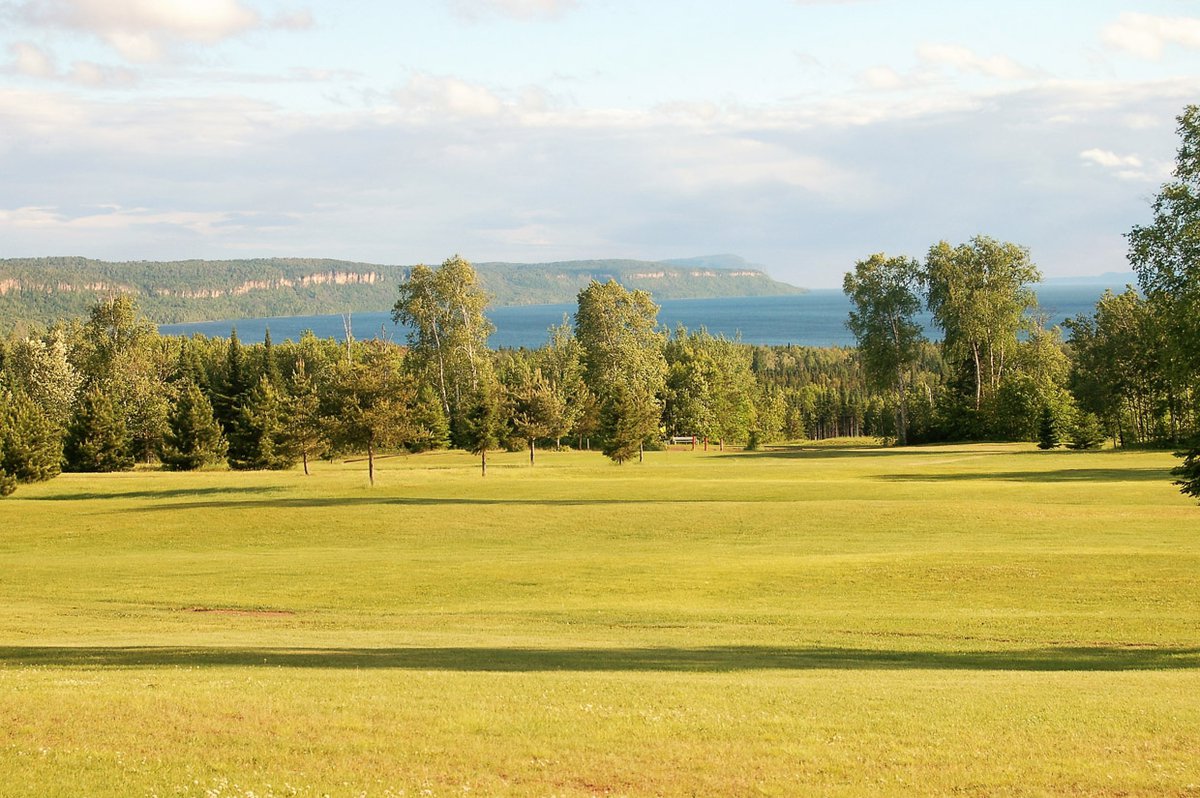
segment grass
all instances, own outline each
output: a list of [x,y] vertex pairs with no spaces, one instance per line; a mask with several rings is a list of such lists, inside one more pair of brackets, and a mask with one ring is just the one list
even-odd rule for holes
[[649,452],[645,464],[616,467],[590,453],[543,453],[532,470],[520,454],[491,456],[486,480],[468,455],[442,453],[382,460],[373,490],[361,464],[319,464],[308,479],[298,472],[72,475],[23,489],[0,504],[0,795],[90,796],[707,795],[1043,795],[1200,795],[1200,510],[1169,484],[1170,455],[1159,452],[1044,452],[1013,444],[882,449],[844,441],[832,446],[781,447],[761,453]]

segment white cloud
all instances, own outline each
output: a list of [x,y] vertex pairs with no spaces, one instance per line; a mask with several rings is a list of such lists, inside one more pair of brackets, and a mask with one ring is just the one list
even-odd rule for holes
[[416,73],[405,86],[394,93],[393,97],[402,110],[423,119],[435,121],[444,116],[455,117],[485,117],[498,115],[506,106],[501,98],[486,88],[454,77]]
[[1101,166],[1112,168],[1141,168],[1143,164],[1141,158],[1135,155],[1122,156],[1108,150],[1094,148],[1080,152],[1080,156],[1083,160],[1097,164]]
[[19,9],[25,20],[36,25],[65,28],[91,33],[109,44],[126,60],[137,62],[160,61],[177,43],[210,44],[257,28],[270,27],[294,29],[312,26],[312,17],[306,10],[283,15],[269,22],[264,21],[260,14],[239,0],[60,0],[28,0]]
[[1148,60],[1161,60],[1168,45],[1176,45],[1190,49],[1200,49],[1200,18],[1159,16],[1135,12],[1124,12],[1102,31],[1102,39],[1109,46]]
[[547,19],[554,19],[573,9],[577,6],[576,0],[449,0],[451,8],[455,13],[464,18],[473,20],[489,15],[502,16],[520,20]]
[[949,44],[922,44],[917,49],[917,57],[922,63],[933,66],[945,66],[964,73],[972,72],[989,77],[1007,80],[1016,80],[1032,77],[1032,72],[1007,56],[998,55],[986,57],[979,55],[965,46]]
[[52,234],[109,231],[126,231],[137,227],[160,226],[176,227],[197,233],[207,233],[232,215],[224,212],[166,211],[154,211],[144,208],[122,208],[118,206],[98,206],[85,213],[69,214],[54,206],[26,206],[12,209],[0,209],[0,229],[18,230],[23,229],[38,229]]
[[890,67],[882,65],[877,65],[864,70],[859,77],[860,81],[870,89],[888,91],[905,88],[910,82],[902,75]]
[[50,55],[35,45],[23,42],[11,44],[9,49],[14,58],[13,69],[20,74],[33,77],[54,77],[58,71]]

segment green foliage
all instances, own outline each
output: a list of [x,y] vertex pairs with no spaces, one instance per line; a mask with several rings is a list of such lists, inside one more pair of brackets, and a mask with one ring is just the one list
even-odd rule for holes
[[482,383],[469,395],[464,414],[463,435],[467,450],[481,457],[481,474],[487,476],[487,452],[498,447],[503,423],[500,406],[498,386],[494,383]]
[[441,399],[443,411],[450,423],[452,439],[461,444],[461,422],[464,398],[479,389],[480,383],[491,379],[487,340],[494,328],[484,314],[488,299],[471,264],[457,255],[445,261],[435,270],[423,265],[414,266],[407,280],[401,283],[393,311],[394,320],[409,327],[407,338],[409,344],[408,367],[419,378],[433,385]]
[[1180,487],[1180,492],[1200,500],[1200,443],[1184,451],[1176,452],[1175,456],[1183,459],[1182,463],[1171,470],[1171,475],[1179,478],[1173,483]]
[[125,416],[116,406],[109,391],[97,383],[82,395],[76,413],[67,430],[63,451],[65,470],[79,472],[108,472],[129,470],[134,466],[133,445],[126,422]]
[[1086,450],[1097,449],[1102,446],[1106,436],[1098,418],[1094,414],[1084,411],[1080,411],[1076,415],[1069,428],[1070,440],[1067,447],[1076,450]]
[[616,463],[625,462],[633,450],[640,452],[645,441],[658,436],[662,409],[660,397],[665,388],[666,363],[663,352],[664,337],[657,327],[657,307],[646,292],[631,292],[611,281],[605,284],[594,282],[579,295],[576,316],[576,334],[582,350],[585,383],[599,401],[599,429],[603,449]]
[[926,258],[924,276],[929,311],[944,334],[943,343],[949,363],[961,364],[968,369],[973,386],[974,406],[977,411],[998,391],[1009,360],[1017,346],[1017,334],[1027,322],[1027,314],[1036,303],[1035,295],[1027,286],[1040,280],[1040,273],[1030,260],[1028,250],[1015,244],[999,242],[986,236],[977,236],[969,242],[955,247],[944,241],[931,247]]
[[1038,428],[1038,447],[1043,450],[1057,448],[1061,443],[1061,439],[1058,422],[1052,409],[1048,406],[1043,406]]
[[411,378],[404,372],[402,359],[397,349],[379,340],[363,344],[361,359],[341,361],[331,367],[328,384],[330,411],[327,415],[330,425],[331,440],[339,449],[367,452],[369,481],[374,485],[374,454],[381,447],[403,447],[421,434],[414,422],[412,410],[415,392]]
[[19,483],[29,483],[51,479],[60,473],[62,456],[62,430],[22,391],[0,392],[0,471]]
[[238,415],[231,438],[228,456],[231,467],[241,470],[277,470],[289,468],[300,458],[297,441],[293,431],[293,420],[288,413],[287,401],[271,379],[264,378],[248,393],[238,408]]
[[1149,302],[1160,309],[1163,322],[1164,343],[1170,356],[1178,361],[1193,380],[1200,372],[1200,106],[1188,105],[1177,119],[1180,142],[1174,170],[1174,180],[1163,185],[1153,204],[1153,221],[1148,225],[1134,227],[1129,234],[1129,258]]
[[194,470],[220,461],[226,454],[227,444],[220,426],[215,417],[212,406],[207,397],[193,381],[186,380],[181,383],[178,396],[170,409],[167,429],[160,446],[159,455],[166,469],[182,471]]
[[855,272],[844,275],[843,290],[854,306],[846,324],[855,335],[865,374],[872,387],[895,392],[897,442],[901,445],[907,444],[907,386],[911,372],[920,355],[920,346],[924,339],[921,326],[914,318],[922,306],[916,291],[921,279],[921,266],[914,258],[888,257],[881,252],[855,264]]

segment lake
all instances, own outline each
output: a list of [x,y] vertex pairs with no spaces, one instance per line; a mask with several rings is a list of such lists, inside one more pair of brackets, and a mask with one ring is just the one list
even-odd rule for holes
[[[831,289],[786,296],[665,300],[660,303],[659,323],[670,330],[681,324],[693,330],[706,327],[710,333],[740,338],[746,343],[767,345],[854,346],[854,337],[844,325],[851,305],[841,290]],[[317,337],[343,339],[344,324],[341,315],[288,316],[160,325],[160,333],[171,335],[201,334],[212,337],[226,337],[235,326],[242,342],[260,343],[268,326],[274,341],[297,340],[303,331],[311,330]],[[575,313],[575,303],[563,304],[497,307],[487,313],[496,329],[489,342],[493,348],[541,347],[548,341],[548,329]],[[1120,291],[1124,286],[1088,285],[1044,285],[1036,287],[1041,311],[1055,324],[1081,313],[1092,314],[1096,302],[1107,286]],[[392,323],[390,312],[359,312],[352,315],[352,334],[359,339],[382,337],[404,342],[406,330]],[[938,331],[930,328],[928,314],[920,315],[929,338],[939,338]]]

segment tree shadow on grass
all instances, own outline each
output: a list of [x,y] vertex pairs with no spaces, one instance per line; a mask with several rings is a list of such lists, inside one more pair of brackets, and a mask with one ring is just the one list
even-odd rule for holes
[[471,672],[726,672],[753,670],[820,670],[1098,671],[1189,670],[1200,668],[1200,648],[1053,647],[1004,651],[941,652],[812,647],[723,646],[686,648],[496,648],[490,647],[406,648],[116,647],[60,647],[0,646],[0,666],[110,668],[179,667],[234,667],[428,670]]
[[411,507],[424,506],[495,506],[543,508],[550,507],[638,505],[668,506],[682,504],[746,503],[743,498],[697,498],[689,499],[652,497],[600,499],[525,499],[500,497],[413,497],[379,495],[381,496],[264,498],[260,500],[218,500],[174,503],[161,505],[148,505],[125,509],[124,512],[159,512],[189,510],[289,509],[377,506]]
[[987,481],[1048,482],[1052,483],[1083,482],[1164,481],[1170,479],[1169,468],[1119,468],[1109,469],[1081,468],[1074,469],[1014,471],[1002,472],[993,471],[975,472],[886,474],[874,477],[879,480],[902,482],[932,482]]
[[34,497],[30,497],[30,501],[66,501],[145,498],[150,499],[169,499],[224,495],[266,494],[279,492],[282,488],[269,486],[248,487],[213,487],[97,492],[80,492]]

